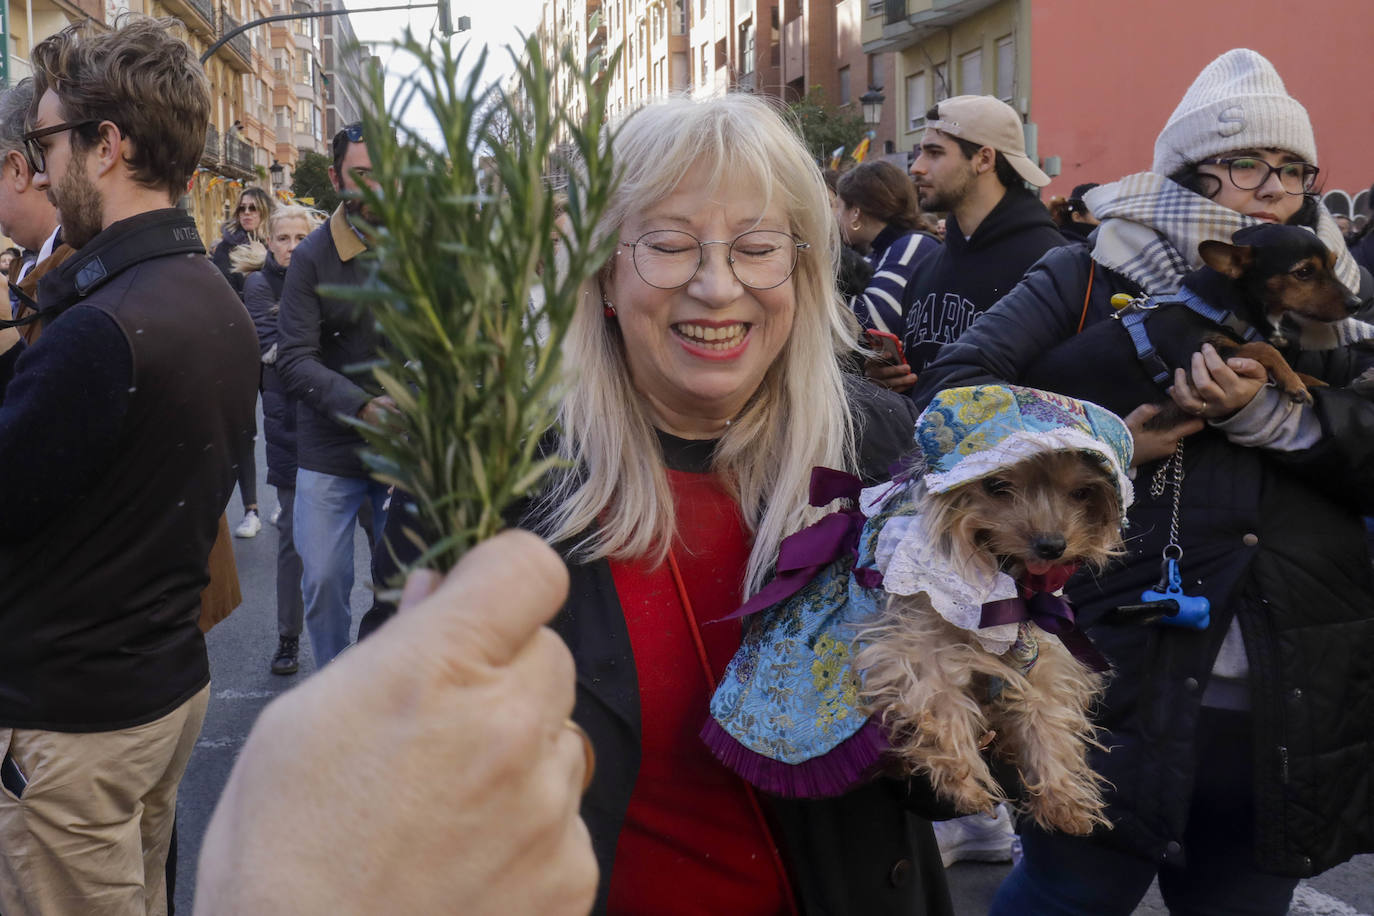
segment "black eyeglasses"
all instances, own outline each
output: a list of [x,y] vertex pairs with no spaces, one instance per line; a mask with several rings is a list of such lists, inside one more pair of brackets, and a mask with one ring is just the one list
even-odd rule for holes
[[1320,168],[1305,162],[1290,162],[1275,166],[1257,157],[1219,157],[1201,160],[1198,165],[1223,165],[1227,167],[1231,182],[1237,188],[1243,190],[1254,190],[1262,187],[1273,173],[1278,173],[1281,186],[1288,195],[1301,195],[1312,190]]
[[636,271],[646,284],[659,289],[675,289],[690,282],[700,268],[706,245],[728,245],[727,261],[734,275],[741,284],[752,289],[765,290],[780,286],[794,271],[800,251],[810,247],[809,243],[797,241],[792,235],[781,231],[759,230],[747,232],[731,240],[701,241],[689,233],[677,230],[657,230],[646,233],[633,242],[622,240],[620,244],[631,248],[632,258]]
[[101,119],[87,119],[85,120],[65,122],[55,125],[26,132],[22,136],[26,157],[29,165],[34,174],[42,173],[46,171],[45,151],[42,145],[37,142],[38,139],[65,131],[81,128],[93,124],[101,123]]

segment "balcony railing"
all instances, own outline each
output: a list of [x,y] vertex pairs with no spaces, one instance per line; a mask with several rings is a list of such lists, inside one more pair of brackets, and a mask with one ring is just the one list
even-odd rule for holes
[[218,164],[220,159],[220,143],[219,134],[214,124],[208,125],[202,157],[202,163],[212,167]]
[[894,25],[905,21],[907,14],[906,5],[906,0],[886,0],[885,13],[885,19],[884,21],[886,25]]
[[[231,39],[228,43],[228,47],[232,49],[242,60],[246,64],[251,63],[251,43],[247,34],[243,33]],[[220,33],[221,37],[238,28],[241,24],[221,7],[221,22]]]
[[253,172],[253,151],[251,146],[243,140],[231,135],[225,135],[225,164],[237,168],[245,172]]
[[212,0],[185,0],[191,7],[203,16],[206,22],[212,27],[215,19]]

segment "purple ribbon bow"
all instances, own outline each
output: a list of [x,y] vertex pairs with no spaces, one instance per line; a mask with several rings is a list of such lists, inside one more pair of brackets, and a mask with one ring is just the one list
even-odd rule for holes
[[[867,518],[858,508],[851,508],[831,513],[815,523],[783,539],[780,545],[776,576],[738,610],[721,619],[735,619],[766,609],[794,596],[828,564],[847,554],[857,562],[859,538]],[[838,499],[858,500],[863,482],[856,476],[827,467],[814,467],[810,483],[810,505],[820,507]],[[860,586],[877,589],[882,583],[882,574],[874,569],[855,566],[853,573]]]
[[[1057,636],[1074,657],[1093,671],[1104,672],[1110,670],[1110,665],[1085,634],[1076,627],[1074,612],[1066,599],[1052,592],[1059,588],[1072,572],[1071,567],[1053,589],[1046,587],[1055,583],[1039,581],[1028,583],[1018,582],[1018,597],[983,603],[979,628],[1026,621],[1032,622],[1050,634]],[[1030,577],[1037,580],[1044,577]]]

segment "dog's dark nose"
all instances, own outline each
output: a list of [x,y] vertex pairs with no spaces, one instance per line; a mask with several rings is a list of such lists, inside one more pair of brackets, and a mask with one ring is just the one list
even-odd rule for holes
[[1049,560],[1057,559],[1062,556],[1066,547],[1066,542],[1062,534],[1037,534],[1033,540],[1031,546],[1035,555],[1042,559]]

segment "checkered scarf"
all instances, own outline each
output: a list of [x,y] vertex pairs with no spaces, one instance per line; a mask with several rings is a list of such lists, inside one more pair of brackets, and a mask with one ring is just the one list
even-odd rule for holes
[[[1260,222],[1217,204],[1160,175],[1144,171],[1087,192],[1085,202],[1100,221],[1092,254],[1094,261],[1134,281],[1152,296],[1176,293],[1185,274],[1203,266],[1197,247],[1204,240],[1230,241],[1235,232]],[[1328,324],[1306,321],[1285,314],[1282,328],[1305,349],[1328,349],[1374,338],[1374,326],[1352,319]],[[1336,277],[1350,290],[1359,290],[1359,270],[1330,214],[1319,201],[1317,235],[1329,250],[1337,251]]]

